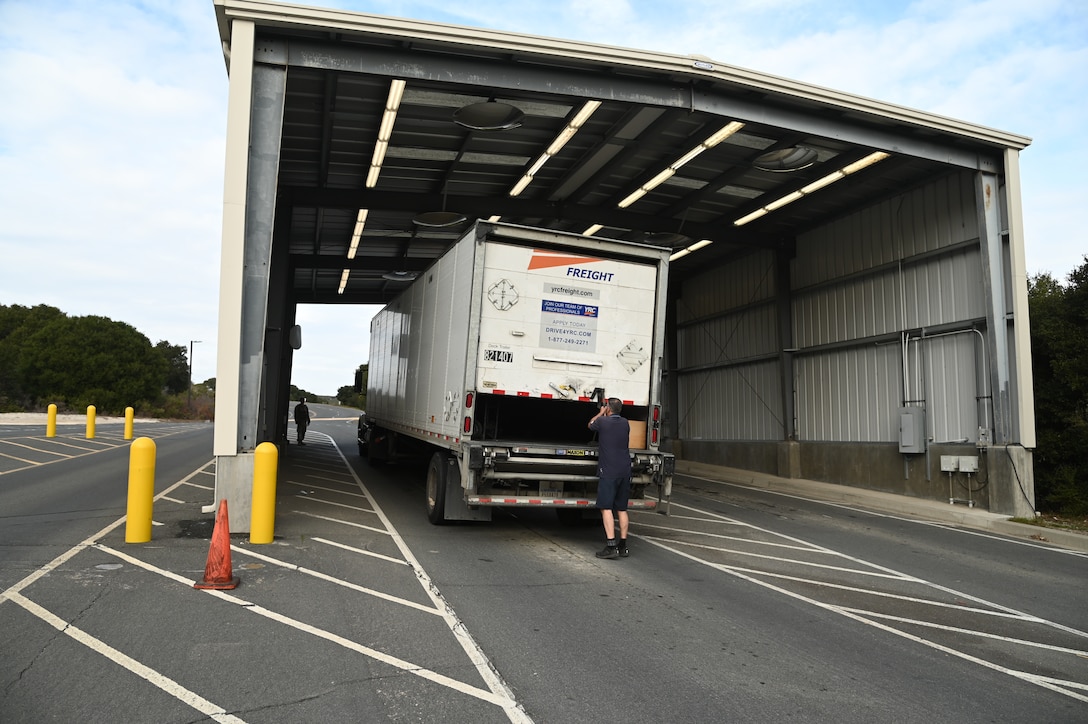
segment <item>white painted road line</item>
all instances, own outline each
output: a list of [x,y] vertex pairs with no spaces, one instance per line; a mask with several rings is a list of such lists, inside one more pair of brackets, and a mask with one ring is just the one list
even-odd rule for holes
[[[492,692],[507,702],[502,708],[510,721],[516,724],[531,724],[532,720],[517,702],[514,694],[472,636],[409,548],[357,474],[340,449],[336,447],[337,452],[361,491],[369,497],[374,506],[374,511],[385,526],[404,558],[415,573],[418,580],[437,608],[445,612],[444,619],[460,645]],[[331,443],[331,437],[326,436]]]
[[312,541],[340,548],[360,555],[364,555],[400,565],[408,566],[407,561],[376,553],[344,544],[318,537],[311,537]]
[[[434,682],[459,692],[505,708],[512,703],[509,699],[449,677],[317,627],[273,611],[229,592],[211,589],[201,589],[205,593],[239,606],[244,610],[267,618],[333,643],[409,673]],[[192,581],[170,571],[162,569],[106,546],[98,545],[97,549],[149,571],[191,587]]]
[[137,676],[215,721],[227,724],[245,724],[243,719],[228,713],[221,707],[211,702],[169,678],[152,669],[67,622],[21,594],[8,592],[6,597],[58,631],[131,672]]
[[393,535],[389,531],[362,524],[340,519],[316,514],[295,509],[292,513],[337,523],[370,531],[386,535]]
[[443,616],[443,612],[436,608],[427,606],[405,599],[330,576],[326,574],[258,553],[249,549],[231,545],[231,550],[243,555],[258,559],[274,565],[338,585],[368,595],[422,611],[426,613]]
[[[1047,649],[1080,657],[1088,656],[1088,651],[1037,643],[1027,640],[995,635],[968,629],[960,629],[927,621],[903,618],[868,610],[853,608],[825,602],[771,583],[766,578],[772,578],[848,590],[857,590],[877,596],[912,600],[892,594],[809,580],[805,578],[752,569],[706,560],[686,550],[692,548],[725,552],[743,557],[781,560],[811,568],[831,568],[820,564],[797,560],[783,559],[659,537],[640,535],[635,536],[672,553],[785,595],[943,652],[1087,703],[1088,696],[1076,693],[1075,689],[1088,689],[1088,684],[1047,677],[1006,667],[904,631],[876,620],[880,619],[954,633],[992,638],[1013,644]],[[842,569],[854,573],[887,578],[915,584],[965,600],[969,600],[991,609],[978,612],[993,616],[1002,616],[1031,624],[1037,624],[1082,637],[1088,637],[1088,633],[1046,620],[928,581],[911,576],[851,556],[841,555],[845,559],[881,573]],[[752,529],[796,543],[804,550],[831,550],[752,525]],[[696,513],[730,521],[725,517],[713,512],[673,503]],[[919,603],[937,606],[941,605],[972,613],[970,608],[919,599]],[[633,519],[632,526],[644,525]],[[699,534],[698,530],[683,532]]]

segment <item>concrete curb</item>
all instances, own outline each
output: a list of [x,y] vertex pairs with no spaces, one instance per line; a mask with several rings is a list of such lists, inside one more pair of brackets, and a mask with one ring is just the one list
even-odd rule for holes
[[759,472],[693,462],[676,460],[677,473],[710,481],[766,490],[831,503],[846,505],[874,512],[992,532],[1041,544],[1047,544],[1080,552],[1088,552],[1088,534],[1079,533],[1014,522],[1009,517],[984,510],[932,500],[925,500],[901,495],[803,479],[784,478]]

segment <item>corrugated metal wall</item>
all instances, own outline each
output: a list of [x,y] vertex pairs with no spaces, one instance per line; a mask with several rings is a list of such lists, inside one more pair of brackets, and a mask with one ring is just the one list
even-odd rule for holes
[[[974,440],[989,411],[984,344],[979,331],[986,313],[972,174],[953,175],[836,221],[799,237],[790,267],[791,348],[795,348],[793,373],[796,437],[803,441],[895,442],[899,437],[897,409],[904,404],[926,407],[928,435],[935,441]],[[786,434],[773,254],[761,251],[684,283],[677,307],[678,427],[682,440],[782,440]]]

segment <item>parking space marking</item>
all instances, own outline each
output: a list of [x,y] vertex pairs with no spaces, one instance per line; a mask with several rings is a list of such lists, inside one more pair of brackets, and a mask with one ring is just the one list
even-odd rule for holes
[[[245,720],[228,713],[222,708],[182,686],[168,677],[148,667],[57,616],[47,609],[22,595],[22,591],[38,580],[48,575],[72,558],[89,548],[96,547],[95,542],[125,523],[126,518],[122,516],[36,570],[0,593],[0,602],[9,601],[21,607],[59,631],[130,671],[156,687],[216,721],[226,724],[245,724]],[[169,493],[181,486],[191,477],[198,474],[214,462],[206,464],[182,480],[175,483],[154,498],[156,500],[166,498]]]
[[[34,461],[18,457],[14,455],[0,452],[0,457],[20,462],[25,463],[29,466],[36,466],[40,465],[47,464],[46,462],[38,461]],[[27,469],[25,468],[19,468],[22,469]]]
[[[404,671],[490,703],[506,708],[517,705],[512,699],[452,678],[325,630],[271,610],[232,593],[211,589],[201,589],[204,593],[241,607],[246,611],[257,614],[351,650]],[[105,545],[95,545],[96,549],[114,556],[135,566],[191,587],[192,581],[173,572],[163,569]]]
[[[0,460],[16,461],[22,465],[8,469],[0,470],[0,476],[91,455],[129,445],[132,441],[123,439],[122,435],[115,433],[105,433],[90,439],[73,435],[64,435],[52,438],[30,435],[18,435],[10,437],[0,437]],[[156,439],[170,436],[193,429],[192,423],[172,424],[153,423],[146,429],[139,430],[144,436]],[[21,448],[45,455],[54,455],[54,459],[35,461],[10,453],[5,453],[6,446]],[[61,448],[74,448],[78,453],[67,453]]]
[[362,529],[386,535],[392,535],[389,531],[358,523],[341,519],[321,515],[305,511],[297,510],[292,510],[293,513],[318,519],[324,520]]
[[428,613],[441,616],[443,612],[431,606],[422,605],[412,601],[369,588],[307,568],[271,557],[239,546],[231,545],[231,550],[239,554],[254,558],[290,570],[368,595]]
[[14,442],[9,439],[7,440],[0,440],[0,444],[18,447],[50,455],[63,456],[65,453],[53,451],[29,445],[24,443]]
[[927,628],[932,628],[967,635],[993,639],[1016,644],[1070,654],[1084,658],[1088,658],[1088,649],[1076,649],[1048,644],[1027,639],[1015,638],[972,629],[951,626],[923,620],[915,619],[848,607],[841,607],[841,610],[861,615],[900,622]]
[[311,541],[320,543],[343,549],[360,555],[364,555],[400,565],[409,566],[406,561],[381,554],[361,549],[341,543],[324,539],[319,537],[311,537]]
[[181,685],[177,682],[132,658],[57,616],[48,610],[18,593],[7,593],[6,597],[58,631],[108,659],[217,722],[228,724],[245,724],[245,720],[226,712],[226,710]]
[[358,512],[374,513],[369,509],[328,500],[319,497],[306,495],[296,494],[295,498],[302,498],[309,501],[325,505],[343,508]]
[[[1050,621],[873,563],[758,526],[744,524],[755,534],[779,538],[790,542],[790,547],[800,551],[836,555],[855,564],[858,568],[837,567],[806,560],[767,555],[666,537],[668,533],[690,537],[706,536],[737,540],[736,536],[728,536],[692,529],[667,527],[641,522],[642,514],[631,517],[631,536],[692,561],[892,634],[1084,702],[1088,700],[1079,690],[1088,690],[1088,682],[1049,676],[1004,666],[999,662],[1001,652],[992,653],[989,660],[979,655],[972,655],[936,640],[939,635],[966,636],[1047,651],[1080,659],[1088,658],[1088,650],[1072,645],[1062,645],[1034,640],[1032,626],[1071,635],[1077,643],[1088,637],[1088,633]],[[823,600],[815,595],[784,587],[790,582],[871,596],[874,600],[891,599],[916,604],[920,614],[934,607],[980,618],[978,628],[955,626],[922,618],[914,618]],[[757,568],[762,560],[792,565],[807,569],[864,576],[873,583],[869,588]],[[879,589],[881,580],[900,585],[915,586],[921,590],[975,603],[977,607]],[[714,512],[675,502],[671,505],[699,514],[683,518],[702,524],[719,524],[730,528],[740,522]],[[998,618],[1026,629],[1009,635],[984,630],[983,621]],[[712,559],[708,556],[729,556],[749,562],[746,566]],[[893,623],[932,632],[930,638],[896,627]],[[739,539],[755,546],[766,545],[768,541]],[[653,536],[637,532],[643,528],[654,531]],[[1069,668],[1079,670],[1079,664],[1071,663]],[[767,579],[782,581],[779,586]]]
[[326,436],[360,490],[370,499],[379,518],[388,531],[401,554],[413,571],[421,586],[437,608],[445,612],[444,620],[457,641],[474,666],[478,674],[496,696],[507,702],[502,709],[511,721],[520,724],[531,724],[531,720],[517,702],[513,693],[443,595],[425,570],[348,461],[342,450],[336,446],[332,438]]
[[[368,497],[360,493],[350,492],[322,486],[318,486],[300,482],[287,480],[284,483],[313,490],[321,490],[334,493],[340,495],[365,499]],[[368,512],[374,512],[372,511],[368,510]]]
[[652,541],[669,542],[674,544],[746,557],[787,563],[796,564],[807,567],[850,573],[879,578],[886,578],[896,580],[911,580],[900,576],[872,571],[866,571],[853,568],[823,564],[802,560],[749,552],[715,546],[684,541],[669,540],[664,538],[652,536],[638,536],[644,539]]

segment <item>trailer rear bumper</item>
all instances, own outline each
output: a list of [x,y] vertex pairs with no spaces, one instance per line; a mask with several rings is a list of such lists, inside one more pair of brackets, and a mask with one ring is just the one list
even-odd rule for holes
[[[531,496],[474,495],[470,495],[465,498],[466,504],[470,506],[500,507],[507,506],[526,506],[564,508],[577,508],[596,509],[596,499],[580,498],[559,498]],[[628,504],[628,510],[653,510],[657,508],[659,501],[651,499],[631,499]]]

